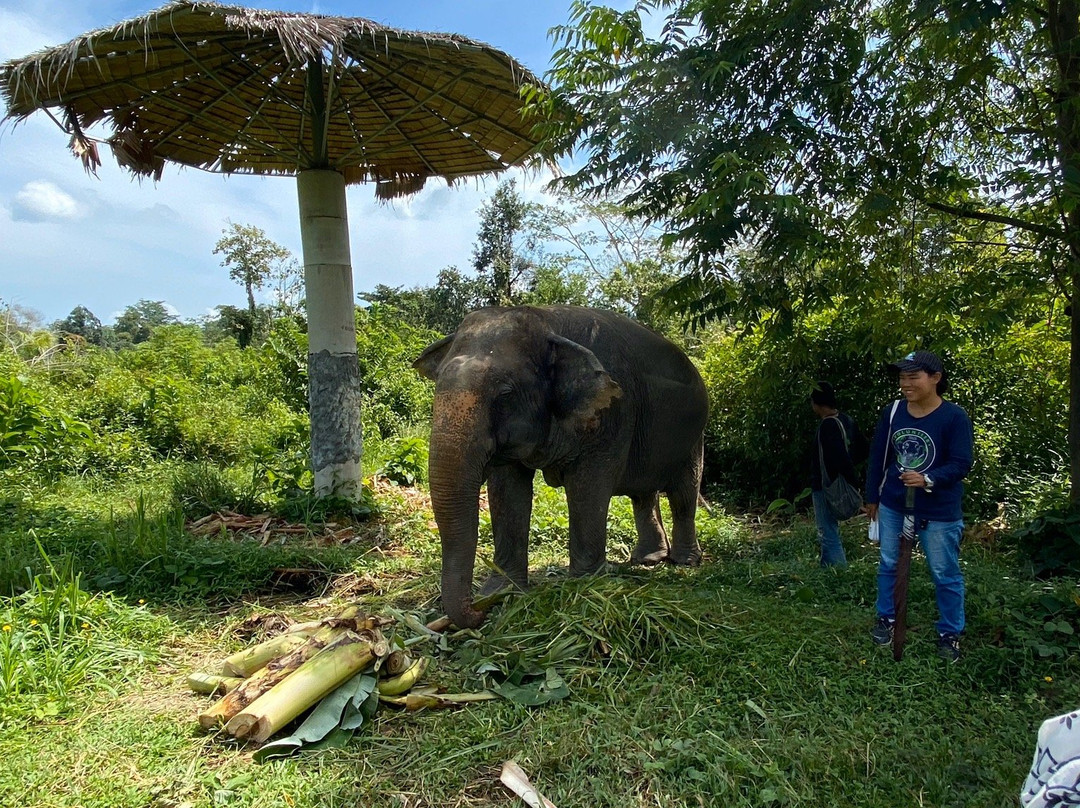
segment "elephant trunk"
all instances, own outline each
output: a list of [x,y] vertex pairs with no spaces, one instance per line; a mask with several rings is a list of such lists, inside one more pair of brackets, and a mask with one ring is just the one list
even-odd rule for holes
[[473,608],[472,585],[478,535],[479,495],[486,465],[492,454],[491,439],[484,434],[475,395],[465,392],[437,394],[433,410],[433,424],[429,461],[429,479],[432,504],[441,539],[442,553],[442,603],[447,614],[459,628],[475,628],[484,621],[484,613]]

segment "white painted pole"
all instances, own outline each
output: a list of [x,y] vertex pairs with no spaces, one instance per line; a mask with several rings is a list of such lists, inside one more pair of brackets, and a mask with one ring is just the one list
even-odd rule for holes
[[354,498],[360,493],[362,442],[360,414],[361,401],[356,343],[354,300],[344,177],[337,171],[316,169],[298,173],[298,193],[305,274],[309,345],[308,365],[311,430],[311,452],[316,497],[334,495]]

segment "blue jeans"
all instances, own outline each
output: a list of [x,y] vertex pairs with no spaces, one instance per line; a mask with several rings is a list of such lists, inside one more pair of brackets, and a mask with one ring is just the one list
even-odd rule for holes
[[[929,521],[924,523],[916,520],[916,532],[926,558],[935,589],[940,620],[935,624],[939,634],[960,634],[965,628],[964,604],[965,586],[958,560],[963,521]],[[899,551],[899,538],[902,530],[903,513],[881,506],[878,511],[881,556],[878,573],[878,591],[876,607],[878,617],[895,618],[893,595]]]
[[820,550],[820,567],[838,566],[842,567],[847,566],[846,555],[840,539],[839,530],[837,521],[828,507],[823,491],[812,491],[812,498]]

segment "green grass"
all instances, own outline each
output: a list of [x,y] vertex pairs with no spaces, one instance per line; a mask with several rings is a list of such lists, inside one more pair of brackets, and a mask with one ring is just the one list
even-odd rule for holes
[[[333,611],[342,595],[357,594],[365,607],[431,610],[437,593],[438,543],[426,512],[393,493],[380,494],[383,516],[371,539],[342,549],[301,541],[277,547],[184,535],[163,482],[117,496],[74,486],[13,503],[0,536],[0,558],[31,568],[0,566],[0,575],[19,591],[0,601],[8,650],[18,636],[16,689],[0,703],[0,805],[207,808],[219,806],[501,806],[515,803],[497,779],[502,761],[514,757],[548,798],[558,806],[833,806],[1015,806],[1041,721],[1079,703],[1076,586],[1035,582],[1018,574],[1008,553],[965,546],[969,625],[962,661],[948,667],[933,652],[934,595],[923,561],[912,568],[909,650],[900,664],[869,642],[876,572],[874,548],[862,543],[858,523],[844,527],[850,569],[818,569],[813,527],[804,520],[761,522],[725,513],[699,519],[708,561],[698,569],[626,567],[634,537],[629,505],[617,501],[610,516],[612,573],[582,581],[565,578],[565,514],[559,493],[538,485],[532,558],[534,590],[500,605],[480,631],[459,633],[436,659],[428,678],[456,689],[478,688],[480,662],[524,662],[555,667],[570,685],[570,698],[535,709],[498,701],[454,711],[407,714],[384,708],[348,747],[257,766],[244,746],[197,731],[194,717],[205,701],[184,690],[183,678],[258,637],[260,620],[283,612],[303,620]],[[274,587],[274,570],[284,565],[322,571],[312,591],[284,593]]]

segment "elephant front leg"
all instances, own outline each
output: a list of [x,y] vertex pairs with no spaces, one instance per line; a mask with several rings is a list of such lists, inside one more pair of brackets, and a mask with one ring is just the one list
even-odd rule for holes
[[631,556],[631,563],[652,565],[665,561],[669,555],[669,542],[660,517],[659,492],[654,492],[649,495],[631,498],[638,537],[637,545]]
[[512,585],[524,591],[528,588],[528,549],[533,490],[534,470],[516,464],[496,467],[491,471],[488,481],[488,493],[495,553],[494,562],[499,572],[493,573],[481,587],[480,596],[487,595]]
[[571,577],[592,574],[603,570],[606,559],[607,518],[612,489],[612,485],[600,475],[584,473],[566,481],[566,491],[569,513],[569,570]]

